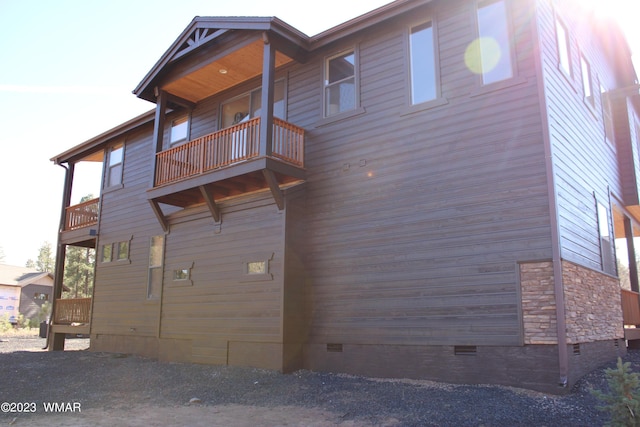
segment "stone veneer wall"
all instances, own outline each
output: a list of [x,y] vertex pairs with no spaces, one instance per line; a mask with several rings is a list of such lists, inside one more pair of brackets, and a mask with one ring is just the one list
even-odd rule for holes
[[624,337],[621,296],[621,288],[617,278],[568,262],[564,261],[562,265],[567,329],[567,343],[579,343],[599,341]]
[[520,263],[520,277],[522,308],[524,340],[524,344],[557,344],[556,307],[555,303],[554,288],[553,263],[549,260],[545,262]]
[[[562,265],[563,269],[563,277],[567,339],[567,344],[600,341],[624,337],[619,279],[564,261]],[[556,309],[554,291],[553,263],[549,261],[520,264],[520,275],[524,340],[524,344],[557,344]]]

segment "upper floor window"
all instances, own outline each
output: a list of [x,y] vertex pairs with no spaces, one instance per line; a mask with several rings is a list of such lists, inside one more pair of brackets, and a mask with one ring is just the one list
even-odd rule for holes
[[114,146],[109,149],[107,162],[108,168],[107,166],[106,186],[111,187],[117,185],[122,184],[123,164],[123,159],[124,145],[121,143]]
[[480,60],[483,84],[488,84],[508,79],[514,76],[512,60],[512,50],[507,8],[504,0],[488,0],[479,2],[477,10],[477,21],[479,37]]
[[615,142],[614,135],[614,125],[613,121],[612,108],[610,98],[607,90],[604,86],[600,85],[601,99],[603,121],[605,133],[605,136],[608,142],[612,144]]
[[329,117],[337,114],[355,109],[357,105],[357,97],[356,84],[357,66],[355,50],[351,49],[330,57],[325,60],[324,78],[324,116]]
[[[222,108],[221,127],[226,128],[230,126],[245,122],[252,118],[257,117],[261,114],[262,88],[258,88],[248,93],[241,95],[223,103]],[[273,116],[278,118],[285,119],[285,95],[284,80],[275,81],[274,88]]]
[[591,73],[590,65],[582,55],[580,58],[581,65],[582,81],[583,92],[585,98],[592,106],[594,101],[593,96]]
[[556,19],[555,23],[556,31],[556,37],[559,61],[559,66],[567,75],[571,75],[570,56],[570,47],[568,34],[567,30],[565,26],[560,20]]
[[411,89],[411,104],[417,104],[436,99],[438,95],[437,85],[436,62],[433,25],[430,21],[410,28],[410,67]]
[[188,138],[188,133],[189,123],[188,116],[184,116],[177,119],[173,120],[171,125],[170,144],[173,145],[178,144],[187,140]]

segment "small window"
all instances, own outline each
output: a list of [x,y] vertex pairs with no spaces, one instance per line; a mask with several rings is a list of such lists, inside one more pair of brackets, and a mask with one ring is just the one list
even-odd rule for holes
[[174,270],[173,280],[176,281],[184,281],[189,280],[189,275],[190,277],[189,271],[191,270],[187,269],[176,269],[178,270]]
[[34,295],[34,299],[44,301],[48,301],[49,299],[49,295],[45,293],[35,293]]
[[122,260],[127,260],[129,256],[129,243],[128,241],[124,241],[122,242],[118,242],[117,245],[118,248],[117,253],[117,260],[121,261]]
[[188,115],[180,118],[173,120],[171,125],[170,144],[175,145],[184,142],[188,139],[188,130],[189,126]]
[[102,261],[103,263],[107,263],[112,262],[112,244],[105,244],[103,245],[102,246]]
[[266,274],[267,270],[266,265],[267,267],[267,262],[265,261],[255,261],[253,262],[248,262],[247,265],[247,269],[246,273],[251,275],[256,274]]
[[355,109],[357,104],[356,77],[357,71],[355,50],[350,50],[331,57],[327,58],[325,62],[324,83],[324,116],[329,117],[341,113]]
[[614,257],[612,247],[610,224],[609,217],[609,210],[602,203],[598,203],[597,206],[598,228],[600,241],[600,245],[602,268],[604,272],[614,274]]
[[107,187],[112,187],[117,185],[122,184],[123,164],[123,160],[124,144],[119,144],[115,146],[110,148],[108,155],[108,164],[106,182]]
[[555,23],[556,31],[556,37],[559,61],[559,66],[567,75],[571,76],[570,53],[570,46],[568,34],[567,30],[565,26],[560,20],[556,19]]
[[606,140],[613,145],[615,142],[614,129],[614,125],[610,97],[606,88],[600,85],[602,112],[602,114],[604,127]]
[[162,235],[151,237],[150,241],[149,264],[147,295],[147,299],[158,299],[161,294],[163,278],[164,245],[164,236]]
[[480,58],[483,84],[489,84],[511,78],[514,76],[512,61],[512,51],[507,8],[504,0],[495,0],[493,1],[483,1],[478,4],[477,15],[477,20],[479,39]]
[[427,22],[411,28],[410,33],[410,59],[411,103],[416,104],[425,102],[436,99],[438,95],[437,85],[436,62],[433,27],[431,22]]
[[582,55],[581,58],[581,63],[582,81],[583,91],[585,99],[592,105],[594,103],[592,86],[591,73],[590,65]]

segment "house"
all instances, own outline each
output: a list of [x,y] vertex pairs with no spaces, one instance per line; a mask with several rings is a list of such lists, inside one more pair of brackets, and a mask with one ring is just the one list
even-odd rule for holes
[[0,319],[5,318],[13,323],[17,322],[19,315],[23,315],[25,319],[37,318],[44,303],[50,300],[53,295],[53,289],[54,283],[52,274],[47,272],[41,272],[31,268],[0,264]]
[[[310,38],[277,18],[233,17],[195,17],[134,90],[135,95],[156,105],[154,109],[52,158],[66,171],[56,272],[60,272],[66,245],[95,246],[97,258],[89,327],[92,351],[133,353],[169,361],[253,366],[288,372],[305,369],[372,376],[420,378],[453,382],[503,384],[561,393],[590,370],[625,353],[640,321],[635,241],[640,222],[640,110],[637,79],[628,46],[619,28],[567,0],[398,0]],[[75,164],[86,160],[104,163],[101,197],[78,206],[69,203]],[[51,349],[64,349],[64,330],[53,326]],[[60,298],[61,276],[56,278],[56,298]]]

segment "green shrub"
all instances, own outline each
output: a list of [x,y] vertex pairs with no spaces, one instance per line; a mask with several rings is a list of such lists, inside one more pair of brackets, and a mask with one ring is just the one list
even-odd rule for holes
[[609,388],[609,393],[604,393],[598,390],[591,391],[603,404],[597,408],[609,413],[611,417],[610,426],[640,426],[640,403],[639,394],[640,380],[637,373],[631,371],[629,362],[623,364],[621,358],[618,358],[616,369],[606,369],[605,371]]

